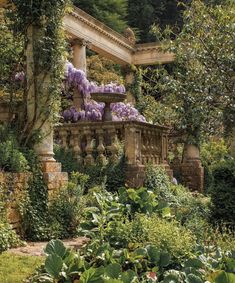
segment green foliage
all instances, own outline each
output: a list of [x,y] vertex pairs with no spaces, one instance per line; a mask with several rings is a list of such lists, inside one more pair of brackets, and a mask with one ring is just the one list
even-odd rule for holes
[[55,145],[54,147],[55,159],[62,164],[62,171],[70,173],[75,172],[78,170],[79,166],[78,162],[75,158],[73,152],[70,150],[66,150],[58,145]]
[[118,32],[123,32],[127,26],[125,18],[126,18],[127,12],[127,1],[125,0],[90,0],[89,2],[85,0],[73,0],[74,5],[82,9],[99,20]]
[[0,223],[0,253],[11,248],[18,247],[16,246],[22,245],[22,241],[21,241],[16,233],[13,229],[10,224],[8,224],[6,220],[2,220],[1,218]]
[[10,248],[15,247],[16,247],[23,244],[23,243],[19,238],[19,237],[8,222],[7,219],[7,207],[11,193],[10,188],[5,187],[5,185],[0,183],[0,254],[4,251]]
[[[186,9],[184,15],[184,25],[182,30],[175,40],[170,40],[171,30],[166,28],[164,36],[158,27],[153,28],[155,34],[157,38],[165,43],[164,50],[175,53],[175,60],[171,68],[165,66],[157,67],[149,81],[155,81],[159,92],[157,93],[161,93],[162,101],[176,111],[178,118],[172,126],[182,135],[185,135],[185,139],[188,144],[200,144],[204,137],[214,133],[218,135],[218,128],[222,129],[221,124],[228,125],[229,121],[234,123],[234,81],[233,77],[234,53],[234,42],[233,38],[234,30],[233,22],[235,9],[234,2],[226,1],[223,5],[207,6],[200,1],[193,1]],[[227,119],[224,121],[225,115]]]
[[94,187],[99,186],[105,186],[110,191],[117,191],[121,187],[125,185],[126,159],[120,151],[120,156],[116,162],[110,162],[104,165],[97,163],[93,165],[85,166],[81,164],[75,159],[72,151],[63,149],[59,146],[55,146],[55,156],[56,160],[62,164],[62,170],[69,173],[75,172],[79,172],[88,176],[89,177],[85,185],[85,189],[88,190]]
[[214,223],[219,224],[224,223],[234,228],[235,222],[235,209],[234,211],[235,205],[235,160],[228,160],[223,162],[218,163],[213,169],[213,176],[214,180],[213,189],[211,193],[212,207],[212,215]]
[[22,63],[23,42],[22,38],[17,37],[17,41],[14,35],[10,30],[7,24],[7,20],[4,16],[4,9],[0,9],[0,51],[1,55],[0,62],[0,72],[1,76],[0,81],[0,89],[3,90],[5,95],[10,93],[11,97],[18,88],[16,83],[14,79],[14,74],[18,71],[22,70],[21,62]]
[[202,144],[200,150],[200,155],[203,167],[204,167],[204,186],[205,192],[210,192],[213,186],[213,180],[212,169],[214,165],[222,161],[223,161],[229,157],[228,149],[223,139],[218,139],[216,140],[210,140]]
[[156,195],[151,191],[143,187],[138,189],[129,189],[124,187],[119,189],[119,201],[126,206],[127,210],[130,215],[134,215],[136,212],[148,214],[152,214],[157,208],[158,203],[156,200]]
[[114,63],[114,62],[98,55],[94,55],[87,58],[88,79],[92,81],[95,81],[100,84],[107,84],[111,82],[116,82],[120,84],[123,84],[123,78],[121,74],[121,70],[119,65],[115,64]]
[[167,251],[173,256],[178,259],[185,256],[190,254],[193,250],[196,244],[195,239],[192,233],[182,226],[177,224],[177,222],[165,220],[156,215],[152,215],[151,217],[140,215],[139,218],[140,222],[142,225],[144,233],[147,237],[147,242],[155,245],[158,249]]
[[[27,78],[23,84],[23,93],[22,114],[19,123],[20,130],[19,139],[22,144],[27,145],[37,131],[42,137],[45,133],[43,131],[45,121],[49,119],[52,121],[58,120],[60,103],[61,85],[64,75],[65,48],[66,44],[63,27],[63,20],[68,2],[68,0],[53,1],[47,2],[35,1],[31,2],[19,0],[10,0],[7,12],[8,25],[12,33],[18,38],[22,39],[23,51],[27,56],[22,56],[23,60],[22,65]],[[29,100],[32,106],[30,113],[28,107]],[[31,50],[31,54],[29,54],[28,50]],[[27,70],[24,68],[27,64]]]
[[170,182],[169,178],[166,173],[164,169],[160,167],[156,167],[149,165],[148,165],[146,169],[146,176],[144,186],[151,190],[156,194],[159,199],[163,199],[167,201],[167,199],[171,193],[169,187],[170,189]]
[[59,238],[67,238],[71,237],[76,236],[76,230],[80,222],[82,213],[85,208],[85,204],[82,200],[82,196],[84,189],[84,187],[88,179],[88,176],[77,173],[73,173],[70,182],[66,188],[61,188],[58,194],[50,201],[49,206],[49,214],[53,222],[57,222],[60,227],[60,233]]
[[14,132],[11,128],[6,126],[0,125],[0,170],[10,172],[24,172],[28,170],[29,169],[28,162],[25,157],[23,153],[21,151],[16,138],[16,134]]
[[182,22],[182,17],[181,15],[182,11],[182,7],[178,5],[178,1],[174,0],[167,0],[169,1],[163,0],[158,1],[150,0],[128,0],[128,21],[129,25],[133,27],[139,29],[140,33],[141,42],[151,42],[155,40],[154,36],[150,32],[150,26],[155,23],[158,23],[164,29],[167,25],[176,26],[181,26]]

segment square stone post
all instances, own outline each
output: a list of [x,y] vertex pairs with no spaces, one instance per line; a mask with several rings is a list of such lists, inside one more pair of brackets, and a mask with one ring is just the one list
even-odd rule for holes
[[199,148],[195,145],[194,145],[189,144],[185,145],[185,153],[183,157],[183,162],[181,165],[181,172],[182,180],[183,184],[189,188],[190,190],[195,191],[203,192],[204,184],[204,169],[201,164]]
[[125,155],[127,159],[127,160],[126,182],[129,187],[133,187],[136,188],[142,186],[144,182],[145,174],[144,170],[145,166],[143,164],[142,166],[141,147],[141,129],[138,129],[135,125],[129,124],[125,126]]

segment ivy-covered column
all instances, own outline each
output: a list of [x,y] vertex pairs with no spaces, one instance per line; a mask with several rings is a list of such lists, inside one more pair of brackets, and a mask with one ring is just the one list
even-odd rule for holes
[[41,33],[39,27],[32,25],[30,25],[27,30],[26,66],[27,88],[27,123],[32,132],[35,132],[35,135],[38,135],[38,142],[34,145],[35,150],[38,155],[41,162],[48,162],[55,161],[54,157],[53,146],[53,126],[50,115],[51,111],[53,111],[53,106],[49,104],[50,100],[48,91],[49,91],[51,82],[49,73],[38,72],[37,65],[34,59],[35,48],[37,48],[37,43],[40,38]]
[[33,145],[41,163],[44,178],[50,191],[61,187],[67,182],[68,178],[67,173],[61,173],[61,164],[56,162],[54,158],[53,145],[53,126],[59,116],[61,95],[61,86],[64,76],[66,48],[65,37],[63,31],[63,20],[66,10],[68,0],[33,1],[23,0],[12,0],[11,3],[15,6],[11,14],[13,26],[12,27],[13,31],[21,35],[25,42],[25,50],[26,80],[23,98],[24,116],[22,123],[22,127],[20,141],[26,146]]

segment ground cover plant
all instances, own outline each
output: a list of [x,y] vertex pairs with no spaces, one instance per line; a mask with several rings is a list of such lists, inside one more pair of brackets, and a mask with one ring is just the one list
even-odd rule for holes
[[0,282],[3,283],[21,283],[25,281],[34,271],[35,269],[41,265],[44,259],[43,257],[33,256],[19,255],[15,255],[9,252],[5,252],[0,255]]

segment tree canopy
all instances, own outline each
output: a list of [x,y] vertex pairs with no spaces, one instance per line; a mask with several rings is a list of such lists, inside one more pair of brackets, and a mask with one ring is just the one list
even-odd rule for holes
[[127,14],[127,0],[88,0],[90,1],[84,0],[73,0],[74,5],[77,6],[96,18],[97,19],[103,22],[109,26],[110,27],[119,32],[123,32],[127,26],[126,18]]
[[166,50],[170,51],[175,53],[175,61],[171,68],[163,66],[151,70],[151,77],[149,80],[151,87],[151,81],[155,81],[155,93],[161,93],[162,99],[178,113],[177,125],[180,119],[180,128],[186,135],[187,143],[199,144],[203,134],[213,132],[220,135],[225,128],[229,134],[234,125],[235,109],[235,39],[234,41],[235,28],[234,24],[235,18],[235,3],[229,1],[221,5],[209,6],[200,1],[192,1],[192,3],[186,10],[184,14],[184,25],[181,33],[177,36],[175,40],[170,40],[170,35],[169,30],[166,30],[164,36],[157,26],[154,31],[158,39],[165,41]]

